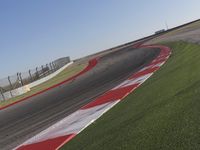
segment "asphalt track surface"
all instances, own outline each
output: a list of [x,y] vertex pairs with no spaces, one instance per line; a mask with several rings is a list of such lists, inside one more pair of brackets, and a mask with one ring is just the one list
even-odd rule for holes
[[98,63],[93,69],[82,75],[78,77],[74,80],[63,84],[58,87],[51,89],[48,91],[28,99],[28,100],[21,102],[0,111],[0,150],[4,150],[11,149],[19,145],[29,138],[50,126],[73,112],[77,110],[82,106],[93,100],[98,96],[108,90],[117,85],[127,78],[132,74],[140,69],[150,62],[159,54],[160,50],[156,49],[144,48],[136,49],[132,47],[128,47],[118,51],[113,52],[104,56],[100,58]]

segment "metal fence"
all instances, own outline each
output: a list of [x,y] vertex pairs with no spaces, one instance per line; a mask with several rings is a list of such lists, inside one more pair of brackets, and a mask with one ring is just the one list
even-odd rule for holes
[[46,76],[47,76],[52,73],[56,71],[65,65],[61,66],[58,65],[53,62],[51,62],[51,63],[34,68],[36,69],[31,69],[26,72],[21,72],[11,76],[5,77],[7,78],[0,79],[0,98],[1,96],[4,101],[5,99],[5,93],[11,92],[10,93],[10,94],[13,98],[12,91],[12,90],[16,89],[25,85],[29,84]]

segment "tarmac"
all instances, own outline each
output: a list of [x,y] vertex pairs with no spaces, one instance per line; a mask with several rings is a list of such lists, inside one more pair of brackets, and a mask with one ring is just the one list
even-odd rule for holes
[[8,150],[13,148],[19,145],[28,139],[67,116],[77,110],[82,106],[90,102],[103,93],[110,89],[114,87],[126,79],[132,74],[140,69],[149,63],[159,54],[160,50],[156,49],[144,48],[136,49],[132,47],[128,47],[107,54],[100,58],[98,64],[91,70],[71,81],[63,84],[58,87],[49,90],[45,92],[9,107],[0,111],[0,150]]

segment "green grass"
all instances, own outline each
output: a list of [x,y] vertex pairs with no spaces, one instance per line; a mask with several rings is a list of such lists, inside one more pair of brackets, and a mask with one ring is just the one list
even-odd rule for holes
[[56,76],[53,78],[49,80],[48,81],[41,84],[32,88],[31,91],[19,96],[13,98],[5,101],[1,101],[0,103],[0,107],[2,107],[17,101],[32,95],[48,88],[69,78],[78,73],[84,69],[86,67],[87,63],[82,63],[84,64],[78,64],[70,66],[64,70]]
[[183,42],[175,42],[173,43],[164,43],[173,49],[173,54],[165,65],[140,87],[126,98],[126,99],[116,106],[93,124],[87,128],[70,142],[61,148],[63,150],[161,150],[200,150],[200,46],[195,44],[191,44]]

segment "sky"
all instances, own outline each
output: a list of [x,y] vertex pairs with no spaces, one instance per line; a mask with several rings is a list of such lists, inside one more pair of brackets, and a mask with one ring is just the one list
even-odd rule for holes
[[169,28],[183,24],[200,18],[200,0],[115,0],[0,0],[0,78],[20,72],[22,72],[50,62],[60,57],[69,56],[73,59],[78,58],[137,39],[152,34],[156,31],[165,28],[165,22],[167,22]]

